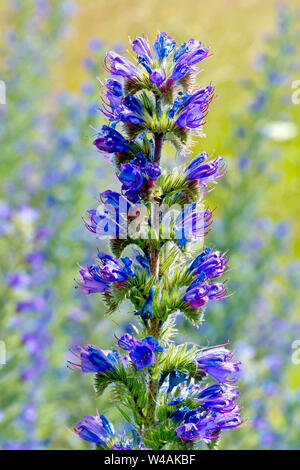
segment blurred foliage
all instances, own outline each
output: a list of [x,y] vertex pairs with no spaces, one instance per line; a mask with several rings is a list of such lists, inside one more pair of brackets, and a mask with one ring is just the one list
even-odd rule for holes
[[[202,2],[111,0],[88,0],[72,3],[68,0],[29,0],[25,2],[8,0],[2,4],[1,26],[5,33],[0,43],[2,61],[0,75],[7,88],[7,105],[0,105],[1,160],[0,217],[0,268],[4,279],[1,285],[1,338],[6,342],[7,364],[1,368],[0,429],[0,445],[9,448],[89,448],[69,430],[80,415],[94,413],[96,406],[117,424],[115,410],[108,404],[109,396],[91,402],[89,381],[66,370],[67,349],[77,342],[90,342],[105,348],[111,341],[110,324],[126,321],[125,309],[108,320],[103,317],[103,305],[96,299],[77,294],[73,287],[78,263],[90,262],[100,241],[93,248],[80,220],[87,208],[92,207],[100,191],[111,187],[109,166],[90,145],[93,132],[89,126],[100,127],[101,119],[95,107],[100,95],[96,77],[101,76],[104,50],[111,48],[120,51],[128,36],[147,31],[152,38],[158,29],[165,30],[179,41],[192,37],[199,38],[216,52],[201,75],[203,84],[214,82],[219,96],[206,126],[207,137],[195,146],[195,152],[206,151],[224,155],[229,165],[228,175],[215,192],[210,193],[211,207],[218,206],[214,235],[208,241],[219,249],[230,250],[232,270],[229,274],[231,290],[236,293],[220,306],[214,305],[207,313],[208,326],[195,332],[182,323],[183,339],[206,343],[208,336],[212,343],[231,341],[244,364],[241,395],[247,425],[225,436],[222,444],[223,448],[299,448],[299,367],[291,362],[293,339],[300,339],[299,312],[299,286],[300,220],[297,216],[300,135],[298,128],[300,107],[291,103],[292,81],[300,78],[297,64],[300,21],[292,7],[289,14],[283,7],[276,13],[274,2],[214,0],[208,6]],[[296,7],[298,2],[290,0],[287,6]],[[99,37],[104,44],[90,38]]]

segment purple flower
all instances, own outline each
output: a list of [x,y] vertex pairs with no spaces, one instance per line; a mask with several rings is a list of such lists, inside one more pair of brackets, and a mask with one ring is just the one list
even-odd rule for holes
[[148,177],[151,180],[155,180],[160,176],[161,172],[159,165],[151,163],[148,163],[145,169],[145,173]]
[[195,207],[194,204],[191,204],[182,211],[180,215],[176,218],[174,228],[173,228],[175,236],[180,245],[185,245],[189,241],[196,241],[202,238],[209,233],[212,222],[212,212],[207,209],[202,211],[195,211]]
[[98,137],[93,141],[93,145],[95,145],[100,151],[105,152],[111,153],[120,152],[129,152],[131,148],[131,144],[117,131],[111,127],[104,125],[99,133],[98,131]]
[[209,105],[214,97],[214,87],[210,86],[202,89],[189,96],[184,102],[184,105],[176,121],[177,125],[184,128],[191,128],[191,129],[199,127],[204,124],[204,119],[207,114]]
[[191,38],[188,42],[184,43],[175,51],[173,61],[180,65],[192,66],[195,65],[206,58],[209,52],[209,49],[203,46],[201,42]]
[[123,282],[127,280],[128,276],[124,268],[116,259],[109,255],[103,252],[98,252],[97,256],[100,261],[100,265],[99,268],[101,277],[104,281],[109,282]]
[[105,292],[109,288],[108,282],[101,278],[99,266],[95,265],[91,265],[86,268],[81,267],[79,272],[83,280],[76,281],[78,285],[80,291],[88,294]]
[[148,59],[149,61],[152,60],[152,55],[151,53],[149,41],[147,40],[143,37],[137,37],[132,43],[131,45],[133,50],[137,55],[139,57]]
[[42,297],[35,297],[31,299],[26,301],[22,301],[18,302],[16,307],[18,312],[30,311],[38,311],[43,309],[46,305],[46,300]]
[[150,82],[159,87],[163,84],[166,78],[166,73],[162,69],[158,68],[151,72],[151,73],[149,76]]
[[130,163],[126,163],[121,165],[121,170],[122,170],[118,177],[122,184],[122,188],[125,190],[138,190],[143,185],[144,179],[140,168],[137,166]]
[[[136,97],[131,94],[127,95],[124,99],[120,93],[123,93],[121,89],[115,84],[119,83],[113,80],[109,80],[106,85],[107,87],[107,91],[105,95],[106,100],[103,100],[102,113],[112,121],[119,121],[126,122],[133,125],[139,125],[145,122],[141,115],[142,113],[142,106],[140,102]],[[107,102],[108,99],[109,105]],[[113,84],[110,82],[114,82]]]
[[193,423],[197,423],[201,417],[201,409],[199,408],[194,409],[190,409],[187,407],[183,407],[176,410],[171,414],[171,418],[173,418],[176,422]]
[[154,290],[155,289],[151,288],[148,296],[145,302],[142,307],[139,311],[135,312],[135,315],[139,316],[143,319],[146,319],[153,318],[153,308],[154,294]]
[[176,81],[179,80],[189,73],[193,71],[196,71],[196,68],[188,66],[189,65],[177,63],[179,64],[176,64],[172,72],[171,77],[170,77],[172,81]]
[[76,364],[72,362],[68,361],[68,367],[73,370],[79,370],[85,373],[102,373],[113,369],[116,362],[120,357],[116,350],[112,351],[102,350],[95,346],[90,344],[85,347],[83,347],[76,345],[75,348],[79,355],[73,351],[72,353],[80,360],[80,364]]
[[108,439],[114,435],[114,430],[112,425],[103,414],[102,416],[96,415],[84,415],[84,421],[79,421],[74,428],[75,433],[81,438],[89,442],[94,443],[101,446],[106,443],[107,439]]
[[203,125],[204,123],[205,116],[202,111],[202,106],[198,104],[196,105],[192,104],[188,106],[184,108],[184,109],[180,114],[177,120],[176,119],[176,123],[179,127],[186,128],[191,128],[189,129],[197,128]]
[[87,229],[93,233],[95,233],[100,237],[105,237],[109,235],[118,238],[127,238],[127,225],[130,218],[128,212],[132,205],[130,204],[128,199],[118,193],[108,190],[100,194],[100,199],[103,204],[96,209],[92,209],[88,211],[89,216],[89,220],[83,220]]
[[196,274],[200,275],[203,273],[207,279],[214,279],[220,276],[228,270],[227,265],[228,261],[221,252],[217,251],[210,253],[210,249],[206,248],[204,252],[197,256],[189,268],[189,271],[192,271],[196,269]]
[[159,32],[157,36],[156,40],[153,46],[157,59],[162,60],[168,57],[171,52],[172,52],[176,45],[176,43],[171,36],[169,36],[164,32]]
[[204,152],[199,155],[195,157],[185,170],[186,175],[188,179],[193,180],[199,180],[199,182],[205,186],[208,182],[214,182],[226,174],[226,167],[223,161],[223,157],[218,157],[211,161],[207,161],[205,163],[201,163],[205,160],[207,160],[208,155]]
[[19,288],[28,287],[31,283],[31,279],[30,275],[25,272],[21,271],[13,274],[5,274],[4,277],[5,281],[10,287],[15,288]]
[[227,293],[227,289],[225,288],[223,283],[212,283],[208,284],[205,283],[194,286],[192,284],[189,288],[188,287],[184,296],[184,300],[192,307],[196,309],[202,307],[207,301],[212,300],[217,300],[225,297]]
[[157,351],[157,341],[153,339],[154,341],[151,340],[152,337],[148,337],[141,341],[137,340],[132,336],[125,334],[118,341],[119,346],[123,349],[129,352],[129,356],[134,365],[139,369],[151,366],[156,362],[156,358],[154,352]]
[[96,38],[91,38],[88,43],[88,48],[92,51],[97,51],[101,49],[102,47],[102,42],[99,38],[95,37]]
[[113,75],[129,78],[133,77],[137,72],[136,67],[128,60],[113,51],[107,53],[105,60],[105,69]]
[[220,433],[223,429],[231,429],[240,426],[242,422],[239,412],[241,407],[236,406],[231,412],[227,413],[215,413],[204,416],[200,418],[198,422],[190,422],[182,425],[176,428],[175,432],[177,436],[184,440],[202,439],[205,441],[210,442],[215,439],[219,437]]
[[204,371],[206,373],[212,377],[220,383],[233,383],[235,380],[229,377],[235,375],[239,372],[241,362],[233,360],[233,354],[227,349],[223,347],[218,348],[214,348],[203,351],[201,356],[197,358],[197,362]]
[[225,386],[222,384],[217,384],[208,387],[202,390],[198,396],[199,402],[204,409],[217,412],[224,413],[232,412],[236,405],[234,402],[238,395],[239,395],[239,391],[235,387],[229,386]]

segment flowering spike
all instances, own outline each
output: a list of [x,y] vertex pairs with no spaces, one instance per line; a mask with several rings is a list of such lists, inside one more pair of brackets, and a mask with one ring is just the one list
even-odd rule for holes
[[[116,338],[116,350],[102,350],[96,346],[76,347],[77,363],[68,362],[71,369],[95,373],[94,384],[98,395],[112,384],[114,399],[121,404],[124,415],[134,426],[133,438],[116,436],[110,422],[102,415],[87,416],[75,426],[75,431],[81,438],[106,449],[125,450],[152,448],[192,449],[195,440],[203,440],[205,444],[215,443],[225,429],[241,426],[240,408],[235,401],[239,394],[236,385],[240,364],[225,345],[205,349],[195,346],[173,344],[171,340],[175,333],[176,316],[180,313],[198,327],[203,319],[206,304],[212,300],[217,301],[228,296],[227,283],[220,277],[229,270],[227,254],[202,245],[194,259],[189,248],[192,243],[204,244],[204,238],[212,228],[213,212],[205,207],[204,195],[210,190],[209,186],[225,175],[226,167],[222,157],[211,159],[205,151],[197,155],[191,162],[171,171],[162,168],[161,159],[164,142],[171,141],[179,148],[185,148],[189,138],[203,126],[215,93],[212,84],[197,90],[192,84],[197,74],[197,65],[209,55],[209,49],[193,38],[178,47],[172,37],[160,31],[152,47],[145,36],[136,37],[130,44],[137,57],[135,64],[112,51],[107,54],[104,68],[112,75],[103,83],[102,112],[110,121],[110,125],[103,126],[93,143],[103,153],[110,154],[121,188],[120,193],[108,190],[101,193],[99,207],[88,211],[89,220],[85,220],[86,229],[100,237],[110,236],[113,256],[99,250],[96,264],[80,269],[81,280],[76,282],[82,292],[100,294],[109,312],[114,312],[125,299],[130,302],[135,321],[134,327],[135,335],[126,333]],[[116,130],[117,125],[124,129],[122,133]]]

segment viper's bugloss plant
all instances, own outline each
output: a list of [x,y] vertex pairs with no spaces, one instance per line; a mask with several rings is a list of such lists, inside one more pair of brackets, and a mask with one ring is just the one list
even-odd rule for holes
[[161,167],[162,146],[169,141],[188,160],[188,146],[193,136],[201,135],[209,107],[215,96],[212,84],[197,90],[195,83],[199,64],[210,55],[208,48],[193,38],[178,47],[172,37],[161,31],[151,47],[147,37],[136,37],[130,44],[138,59],[127,59],[114,52],[106,54],[105,67],[111,77],[105,80],[101,111],[109,120],[109,124],[96,131],[94,144],[113,166],[121,185],[121,193],[108,190],[101,193],[98,209],[90,209],[84,221],[87,229],[101,238],[109,237],[112,255],[99,251],[95,263],[80,269],[77,283],[80,290],[88,294],[95,293],[102,296],[109,314],[115,311],[124,300],[129,300],[138,323],[132,327],[132,334],[127,333],[115,338],[113,350],[103,350],[95,345],[77,346],[74,351],[75,360],[69,363],[70,368],[94,375],[94,386],[98,396],[109,387],[117,408],[130,425],[132,436],[118,437],[105,415],[86,416],[73,428],[80,437],[102,449],[197,449],[204,442],[211,448],[215,447],[223,430],[241,426],[240,406],[235,402],[238,395],[237,380],[240,364],[226,346],[204,347],[194,344],[174,344],[176,316],[184,314],[196,328],[202,323],[207,303],[228,296],[226,280],[218,279],[227,271],[228,255],[203,245],[204,237],[211,229],[214,211],[204,207],[204,196],[226,172],[222,157],[211,158],[204,152],[182,166],[169,171]]

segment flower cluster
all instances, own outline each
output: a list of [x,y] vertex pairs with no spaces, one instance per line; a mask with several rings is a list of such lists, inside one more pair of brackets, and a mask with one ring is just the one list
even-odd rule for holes
[[[96,264],[80,269],[79,289],[88,294],[99,292],[110,313],[115,311],[123,301],[130,300],[136,321],[124,335],[116,337],[115,350],[103,350],[94,345],[76,346],[74,353],[78,362],[68,362],[71,369],[93,373],[96,392],[100,394],[111,385],[115,396],[134,430],[133,438],[118,439],[107,418],[103,415],[87,416],[75,426],[75,432],[83,439],[95,444],[99,448],[113,449],[172,448],[185,449],[200,439],[213,446],[223,430],[237,427],[242,423],[239,406],[235,401],[239,393],[237,389],[237,376],[241,365],[224,346],[209,349],[172,344],[176,315],[183,314],[197,327],[201,322],[207,301],[222,299],[228,295],[225,283],[216,280],[228,271],[226,254],[206,248],[193,260],[188,249],[190,243],[202,241],[212,227],[213,212],[204,206],[203,199],[207,186],[214,183],[227,172],[222,156],[211,160],[204,151],[178,171],[169,172],[161,167],[162,148],[165,141],[171,141],[178,150],[185,151],[189,135],[203,126],[209,106],[215,95],[212,84],[197,90],[192,86],[198,63],[208,56],[209,51],[201,42],[191,39],[178,47],[171,37],[163,32],[158,34],[152,48],[147,38],[138,36],[130,43],[138,58],[133,62],[112,51],[106,55],[105,67],[111,76],[102,84],[104,88],[101,110],[111,123],[98,132],[94,144],[113,166],[121,186],[120,193],[108,190],[100,194],[100,207],[89,211],[89,220],[84,221],[87,229],[101,238],[110,234],[113,256],[103,252],[98,252]],[[136,226],[146,224],[147,230],[126,237],[128,220]],[[162,210],[164,203],[177,203],[177,211],[166,217]],[[165,225],[169,230],[169,237],[164,236]]]

